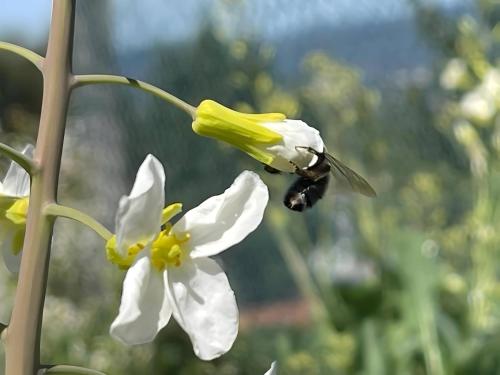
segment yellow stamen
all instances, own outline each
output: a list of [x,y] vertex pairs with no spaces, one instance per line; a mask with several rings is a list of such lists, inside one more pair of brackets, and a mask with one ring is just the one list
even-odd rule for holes
[[272,145],[280,143],[283,139],[282,135],[269,129],[262,125],[262,123],[269,122],[277,122],[285,120],[286,116],[280,113],[250,114],[243,113],[232,110],[212,100],[205,100],[201,102],[196,111],[196,116],[195,120],[192,124],[192,128],[197,134],[217,139],[228,143],[240,149],[256,159],[266,164],[270,164],[274,158],[272,154],[263,150],[263,145]]
[[164,270],[168,266],[180,266],[186,253],[185,249],[181,246],[188,241],[190,237],[189,233],[176,234],[171,231],[171,227],[162,231],[152,245],[151,254],[151,261],[154,267],[160,271]]
[[180,203],[175,203],[170,205],[163,209],[162,214],[162,218],[161,223],[162,225],[168,222],[169,221],[176,215],[182,211],[182,204]]
[[116,237],[115,235],[107,241],[106,246],[106,253],[107,259],[111,262],[115,264],[121,269],[128,269],[132,265],[134,260],[136,256],[140,251],[144,249],[144,244],[138,243],[133,245],[128,248],[126,256],[123,256],[117,251]]
[[15,201],[5,213],[6,218],[13,222],[15,224],[25,224],[26,220],[27,212],[29,204],[29,197],[23,197],[25,198],[20,198]]

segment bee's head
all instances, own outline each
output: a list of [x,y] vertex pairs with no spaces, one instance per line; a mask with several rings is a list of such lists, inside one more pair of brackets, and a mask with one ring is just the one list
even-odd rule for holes
[[298,192],[289,191],[285,196],[284,201],[284,205],[288,208],[295,211],[301,212],[305,210],[308,206],[307,201],[305,194]]

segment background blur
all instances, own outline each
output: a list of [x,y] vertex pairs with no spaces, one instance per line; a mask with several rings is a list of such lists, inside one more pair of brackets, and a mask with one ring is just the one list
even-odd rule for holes
[[[266,175],[258,163],[238,151],[191,133],[189,117],[157,99],[125,87],[98,86],[78,89],[72,96],[61,177],[60,200],[94,215],[111,229],[119,197],[129,192],[138,166],[150,151],[162,160],[167,170],[167,202],[183,201],[186,210],[226,188],[242,169],[258,170],[271,190],[271,202],[263,225],[245,241],[218,258],[226,270],[241,310],[241,331],[231,352],[208,364],[195,358],[186,334],[171,321],[152,344],[127,349],[111,339],[107,330],[118,309],[123,273],[105,261],[102,241],[92,232],[72,222],[57,221],[42,340],[43,362],[81,364],[113,374],[263,374],[273,359],[279,360],[280,374],[494,374],[500,373],[500,230],[500,25],[500,6],[497,0],[362,0],[286,0],[171,0],[87,0],[77,2],[75,73],[120,73],[153,83],[196,105],[206,97],[248,112],[280,111],[320,129],[331,152],[366,177],[379,193],[377,199],[330,193],[305,215],[291,212],[282,205],[282,197],[294,177]],[[41,96],[41,78],[33,66],[4,52],[0,56],[0,127],[2,141],[20,148],[36,138]],[[0,1],[0,40],[17,43],[44,54],[50,13],[50,0]],[[0,269],[0,321],[8,321],[16,280]],[[9,161],[1,159],[0,166],[5,172]]]

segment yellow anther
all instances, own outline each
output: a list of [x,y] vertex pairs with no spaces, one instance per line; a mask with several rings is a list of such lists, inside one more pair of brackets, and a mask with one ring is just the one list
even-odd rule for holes
[[181,245],[188,241],[190,237],[188,233],[183,233],[179,235],[171,232],[170,228],[162,231],[152,245],[151,254],[151,261],[154,267],[161,271],[162,270],[169,266],[180,266],[185,255],[185,251]]
[[20,198],[15,201],[5,213],[6,218],[13,222],[15,224],[25,224],[26,220],[27,212],[29,204],[29,200],[28,196],[23,198]]
[[107,259],[111,262],[115,264],[122,269],[128,269],[133,263],[136,256],[140,251],[144,249],[145,245],[141,243],[134,244],[127,249],[127,254],[124,258],[118,251],[116,241],[116,236],[114,236],[106,242],[106,253]]
[[169,221],[176,215],[182,211],[182,204],[180,203],[175,203],[170,205],[163,209],[162,214],[162,218],[161,223],[162,225],[168,222]]

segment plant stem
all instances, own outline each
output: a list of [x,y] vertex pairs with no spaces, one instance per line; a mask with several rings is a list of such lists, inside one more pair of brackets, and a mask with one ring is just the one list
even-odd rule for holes
[[314,321],[319,324],[328,324],[329,320],[329,314],[324,302],[320,296],[312,277],[307,266],[306,262],[295,245],[286,232],[283,226],[283,221],[281,215],[277,209],[273,207],[268,207],[267,219],[266,221],[270,227],[271,231],[277,240],[278,247],[285,262],[299,290],[304,298],[307,299],[311,307],[311,314]]
[[18,164],[24,169],[25,169],[28,174],[32,175],[35,171],[37,169],[35,163],[28,157],[22,153],[7,145],[0,143],[0,152]]
[[73,87],[76,87],[93,84],[120,84],[135,87],[152,94],[170,103],[189,114],[193,119],[195,118],[196,108],[173,95],[151,84],[138,80],[122,76],[112,75],[75,75],[73,79]]
[[90,216],[76,209],[58,204],[52,203],[45,207],[45,214],[48,215],[57,217],[57,216],[69,218],[79,222],[87,226],[93,230],[105,240],[109,240],[113,235],[111,232],[100,223]]
[[67,365],[56,365],[40,371],[40,375],[43,374],[66,374],[87,375],[106,375],[99,371],[82,367]]
[[34,375],[40,367],[40,336],[50,254],[50,248],[54,219],[44,214],[43,208],[56,200],[57,189],[68,102],[70,93],[71,65],[75,0],[53,0],[52,15],[47,52],[42,71],[44,78],[44,87],[40,123],[34,161],[40,165],[40,170],[32,175],[31,191],[21,265],[11,321],[7,329],[5,341],[6,375]]
[[41,71],[44,58],[36,53],[28,49],[9,43],[0,41],[0,50],[8,51],[13,53],[24,58],[32,63],[36,67]]

